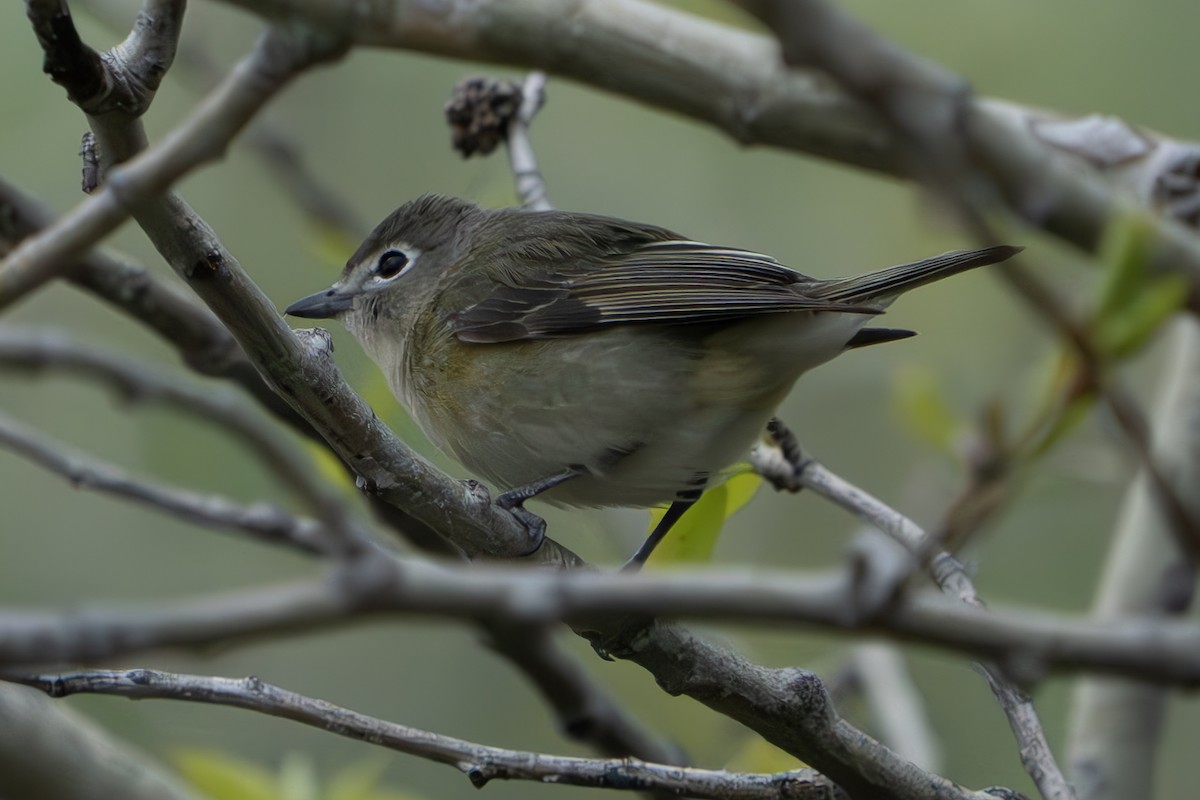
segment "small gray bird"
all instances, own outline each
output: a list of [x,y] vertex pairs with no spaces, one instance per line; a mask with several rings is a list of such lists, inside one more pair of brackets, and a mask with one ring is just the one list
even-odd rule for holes
[[496,501],[540,532],[545,524],[522,507],[531,496],[559,505],[647,507],[670,502],[672,508],[629,564],[638,567],[683,512],[726,467],[743,457],[801,374],[849,349],[912,336],[911,331],[863,326],[909,289],[1012,256],[1021,248],[1006,246],[953,252],[855,277],[826,280],[811,278],[758,253],[692,241],[663,228],[591,214],[484,209],[460,199],[428,194],[403,205],[384,220],[350,258],[338,283],[288,306],[286,313],[303,318],[339,318],[385,374],[394,394],[433,442],[472,471],[506,490]]

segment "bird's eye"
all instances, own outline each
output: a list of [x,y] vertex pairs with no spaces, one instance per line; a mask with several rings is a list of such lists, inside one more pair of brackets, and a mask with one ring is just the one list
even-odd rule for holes
[[384,280],[389,280],[401,274],[409,264],[409,258],[405,253],[393,250],[385,253],[381,256],[375,273],[378,278]]

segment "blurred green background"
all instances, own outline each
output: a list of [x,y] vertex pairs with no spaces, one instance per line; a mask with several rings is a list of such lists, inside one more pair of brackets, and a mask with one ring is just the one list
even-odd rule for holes
[[[798,156],[740,146],[707,128],[554,78],[533,136],[556,205],[654,222],[700,239],[761,250],[819,277],[848,274],[965,245],[908,185]],[[1020,407],[1053,353],[1052,340],[985,269],[918,291],[889,312],[888,324],[921,330],[919,338],[852,354],[807,376],[782,410],[808,450],[827,465],[926,523],[935,522],[962,482],[960,466],[909,430],[897,412],[896,383],[906,373],[935,381],[949,406],[968,420],[993,398]],[[1181,91],[1200,18],[1200,6],[1182,0],[1034,3],[859,0],[848,5],[872,26],[966,76],[981,93],[1073,113],[1104,112],[1183,138],[1200,138],[1200,117]],[[522,676],[478,645],[473,629],[450,622],[414,618],[203,654],[158,653],[110,664],[260,678],[388,719],[496,746],[588,755],[556,734],[552,718]],[[79,492],[0,450],[0,601],[5,607],[79,609],[102,603],[151,602],[313,573],[314,565],[286,553],[199,530],[113,500]],[[457,194],[496,206],[513,202],[505,159],[462,161],[450,148],[441,108],[454,82],[471,73],[510,74],[494,68],[384,51],[359,51],[298,81],[269,111],[300,143],[313,169],[371,225],[402,201],[429,190]],[[987,601],[1073,611],[1086,610],[1130,467],[1111,425],[1099,416],[1044,461],[1013,506],[968,553]],[[155,409],[123,408],[85,382],[3,376],[0,409],[131,471],[238,498],[288,500],[236,441],[205,426]],[[179,188],[279,307],[332,281],[338,268],[311,227],[251,151],[235,144],[227,159],[188,178]],[[78,203],[80,115],[41,71],[41,55],[18,3],[0,5],[0,55],[6,110],[0,128],[2,174],[63,211]],[[170,703],[75,697],[65,702],[163,757],[182,747],[215,748],[274,768],[288,752],[307,753],[326,777],[372,754],[367,746],[241,711]],[[946,776],[970,786],[1008,785],[1033,794],[1002,715],[983,682],[962,658],[912,647],[912,662],[944,751]],[[837,564],[857,524],[815,496],[776,496],[765,490],[730,525],[716,552],[718,563],[813,568]],[[686,699],[665,697],[647,673],[629,664],[599,662],[581,641],[562,638],[642,719],[686,748],[698,766],[730,765],[753,738],[748,732]],[[54,326],[179,372],[171,352],[138,327],[66,286],[52,286],[7,315],[2,324]],[[552,532],[591,560],[612,564],[624,558],[645,530],[644,512],[579,512],[550,514]],[[716,632],[762,663],[836,672],[846,639],[728,628]],[[227,66],[249,47],[260,22],[216,2],[192,2],[183,34]],[[1191,763],[1200,717],[1195,699],[1181,694],[1173,704],[1161,768],[1160,798],[1194,798]],[[387,753],[386,783],[423,799],[478,796],[455,770]],[[1067,296],[1088,296],[1095,274],[1078,255],[1031,232],[1022,237],[1033,263]],[[335,333],[338,363],[392,425],[419,444],[373,367],[340,328]],[[198,97],[178,75],[168,77],[146,122],[158,137],[183,116]],[[1070,679],[1056,678],[1041,685],[1036,696],[1051,742],[1062,755]],[[175,280],[134,226],[127,225],[109,243]],[[493,783],[490,798],[558,797],[584,790]],[[88,41],[103,48],[121,38],[80,11],[76,14]],[[1131,370],[1144,398],[1152,395],[1156,347]],[[720,3],[678,2],[688,10],[725,12]]]

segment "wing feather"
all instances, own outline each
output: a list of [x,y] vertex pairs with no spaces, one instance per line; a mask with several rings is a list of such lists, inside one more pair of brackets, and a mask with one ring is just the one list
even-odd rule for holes
[[758,315],[804,310],[870,314],[880,313],[878,308],[809,296],[806,290],[815,280],[784,266],[771,257],[757,253],[684,240],[646,242],[622,252],[583,262],[561,263],[535,281],[525,281],[499,287],[483,300],[450,316],[455,336],[464,341],[484,343],[562,337],[615,325],[717,323]]

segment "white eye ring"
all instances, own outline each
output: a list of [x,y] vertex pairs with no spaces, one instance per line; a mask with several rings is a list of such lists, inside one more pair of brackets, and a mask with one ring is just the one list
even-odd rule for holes
[[415,262],[415,253],[411,256],[403,251],[394,249],[387,251],[381,255],[373,274],[373,279],[377,282],[388,282],[396,280],[410,270]]

